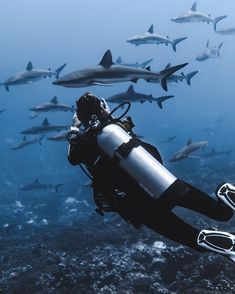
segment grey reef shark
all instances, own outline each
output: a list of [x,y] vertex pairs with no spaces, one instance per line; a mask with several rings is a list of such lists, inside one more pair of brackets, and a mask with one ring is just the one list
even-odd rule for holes
[[102,59],[98,65],[88,68],[79,70],[68,74],[54,81],[53,84],[72,88],[76,88],[94,86],[98,85],[103,86],[109,85],[113,83],[126,82],[130,81],[136,83],[140,79],[148,81],[148,79],[154,80],[155,79],[160,80],[161,85],[164,90],[167,91],[167,81],[170,76],[175,72],[180,69],[186,66],[189,63],[180,64],[158,72],[151,71],[146,69],[138,68],[116,64],[113,61],[111,51],[107,50],[104,55]]
[[160,44],[164,44],[167,46],[170,44],[172,47],[173,51],[177,52],[176,51],[176,45],[181,42],[187,39],[187,37],[184,37],[172,40],[167,36],[166,37],[158,34],[154,33],[154,27],[155,26],[151,25],[148,30],[147,32],[133,36],[127,40],[128,43],[133,44],[137,46],[139,45],[150,44],[154,44],[158,45]]
[[194,3],[189,11],[184,12],[177,16],[172,18],[171,21],[175,22],[176,23],[184,23],[197,22],[201,22],[212,23],[214,30],[215,31],[216,31],[217,25],[220,21],[227,17],[227,15],[220,16],[215,18],[212,18],[210,14],[207,15],[207,14],[200,12],[197,9],[197,2],[194,2]]
[[193,140],[189,139],[186,146],[185,146],[178,151],[170,158],[169,162],[173,162],[185,159],[190,157],[193,158],[197,158],[191,154],[198,150],[205,147],[208,143],[208,141],[207,140],[203,141],[192,142],[192,141]]
[[9,91],[9,87],[11,86],[15,86],[25,84],[30,84],[37,81],[47,77],[51,77],[54,76],[58,79],[60,73],[66,65],[67,64],[64,64],[60,67],[53,71],[54,70],[48,69],[39,69],[33,68],[32,62],[30,61],[27,65],[26,69],[12,76],[2,83],[0,83],[0,85],[5,87],[6,91],[10,92]]
[[107,98],[106,101],[112,103],[118,103],[120,104],[124,102],[132,102],[130,103],[138,102],[142,103],[147,102],[151,102],[149,103],[156,102],[160,109],[161,108],[162,110],[163,106],[162,103],[168,99],[175,97],[171,95],[167,96],[163,96],[156,98],[152,96],[152,94],[147,95],[142,93],[135,92],[133,85],[130,85],[127,91],[122,93],[117,94]]

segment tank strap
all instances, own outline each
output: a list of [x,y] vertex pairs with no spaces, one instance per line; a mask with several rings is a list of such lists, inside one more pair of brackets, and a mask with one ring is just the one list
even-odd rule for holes
[[137,147],[141,145],[138,139],[134,138],[132,138],[126,143],[124,143],[119,146],[115,151],[114,157],[113,158],[116,163],[119,163],[121,159],[127,157],[133,149],[133,148]]

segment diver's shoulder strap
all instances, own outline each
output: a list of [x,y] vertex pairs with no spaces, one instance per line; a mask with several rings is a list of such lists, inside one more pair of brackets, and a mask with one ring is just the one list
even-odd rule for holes
[[119,163],[122,157],[123,158],[127,157],[133,149],[141,145],[139,140],[136,138],[132,138],[126,143],[124,143],[119,146],[116,150],[113,158],[115,162]]

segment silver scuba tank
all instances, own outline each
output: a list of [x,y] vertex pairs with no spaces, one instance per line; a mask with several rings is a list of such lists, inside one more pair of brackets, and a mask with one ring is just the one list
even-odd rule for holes
[[97,138],[97,143],[100,149],[107,155],[111,158],[118,158],[119,165],[151,196],[157,199],[178,179],[172,174],[159,162],[145,149],[139,145],[134,147],[129,150],[128,155],[122,156],[119,152],[120,146],[122,146],[129,142],[132,138],[123,128],[116,124],[111,124],[106,126],[98,133]]

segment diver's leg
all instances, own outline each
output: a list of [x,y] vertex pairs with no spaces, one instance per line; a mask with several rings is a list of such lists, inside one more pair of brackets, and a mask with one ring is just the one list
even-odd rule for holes
[[178,205],[187,208],[205,215],[213,219],[221,221],[227,221],[232,218],[233,214],[233,210],[228,206],[224,205],[221,201],[218,201],[211,197],[207,194],[187,183],[184,183],[189,187],[189,191],[181,198],[177,204]]
[[150,228],[156,232],[164,236],[165,237],[181,244],[189,247],[199,252],[206,252],[207,250],[198,245],[197,240],[200,230],[197,229],[185,222],[177,216],[170,210],[163,207],[159,207],[157,209],[153,207],[148,209],[148,211],[143,216],[141,220],[142,223]]

